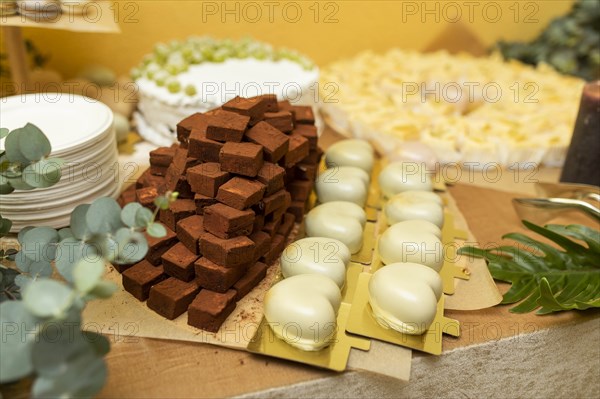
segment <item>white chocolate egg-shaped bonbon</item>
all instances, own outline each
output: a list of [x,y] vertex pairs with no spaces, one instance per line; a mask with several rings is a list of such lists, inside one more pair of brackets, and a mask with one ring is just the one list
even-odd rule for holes
[[415,230],[411,230],[400,224],[396,224],[389,227],[380,237],[378,241],[378,251],[383,263],[388,264],[400,262],[409,262],[422,264],[430,267],[438,273],[442,267],[444,262],[444,256],[443,245],[440,239],[433,234],[425,231]]
[[317,274],[301,274],[287,278],[273,286],[265,295],[264,302],[264,315],[270,327],[278,338],[283,340],[292,346],[305,351],[318,351],[329,345],[335,333],[337,314],[341,301],[341,294],[339,288],[334,281],[327,277]]
[[406,191],[393,196],[384,204],[384,211],[388,225],[392,225],[402,221],[413,220],[423,220],[431,222],[440,228],[443,226],[444,218],[444,212],[441,200],[437,200],[438,196],[432,192],[418,191]]
[[319,205],[311,210],[306,216],[305,220],[306,234],[310,237],[325,237],[337,239],[346,245],[352,254],[359,252],[362,246],[363,240],[363,231],[366,221],[366,214],[363,208],[351,202],[339,201],[334,201]]
[[374,149],[367,141],[355,139],[349,139],[347,140],[343,140],[331,145],[325,154],[325,159],[327,167],[329,168],[345,166],[352,166],[360,168],[370,174],[372,170],[374,162]]
[[335,201],[346,201],[353,202],[362,207],[365,205],[368,195],[370,180],[369,175],[362,169],[352,166],[343,166],[339,167],[334,167],[321,172],[317,178],[315,185],[315,189],[319,202],[324,203]]
[[378,179],[381,191],[385,199],[389,198],[396,194],[406,191],[433,191],[433,186],[430,175],[425,166],[422,164],[414,162],[393,162],[386,166],[379,175]]

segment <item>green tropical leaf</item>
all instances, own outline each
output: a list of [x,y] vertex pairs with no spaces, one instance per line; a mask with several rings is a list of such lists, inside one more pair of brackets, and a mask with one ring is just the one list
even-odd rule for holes
[[516,313],[525,313],[537,310],[538,315],[567,310],[583,310],[600,306],[600,231],[581,225],[550,225],[543,227],[523,220],[524,225],[530,230],[552,241],[556,246],[541,242],[524,234],[516,233],[507,234],[503,238],[511,239],[517,242],[518,246],[502,246],[485,250],[474,247],[464,247],[459,250],[458,254],[486,259],[491,274],[497,280],[512,283],[511,287],[504,295],[502,303],[507,304],[519,303],[509,311]]

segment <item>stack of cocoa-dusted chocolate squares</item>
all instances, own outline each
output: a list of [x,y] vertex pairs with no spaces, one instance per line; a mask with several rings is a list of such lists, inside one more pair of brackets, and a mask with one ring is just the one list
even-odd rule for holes
[[274,263],[284,249],[295,222],[301,221],[313,186],[322,152],[317,145],[318,138],[312,109],[307,106],[295,106],[286,101],[278,102],[273,94],[250,98],[235,98],[218,109],[202,114],[197,113],[181,121],[177,127],[178,145],[160,148],[150,153],[150,169],[137,181],[135,199],[150,208],[156,196],[167,191],[179,191],[179,197],[168,210],[160,212],[160,221],[167,227],[168,235],[162,239],[149,238],[149,251],[145,260],[123,271],[123,285],[128,292],[166,318],[173,319],[188,311],[188,324],[209,331],[216,331],[235,308],[237,302],[254,288],[265,277],[268,266]]

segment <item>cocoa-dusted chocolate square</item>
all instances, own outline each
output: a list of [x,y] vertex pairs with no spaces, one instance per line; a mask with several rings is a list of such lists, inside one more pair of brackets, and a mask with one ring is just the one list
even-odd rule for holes
[[283,101],[278,101],[278,110],[285,110],[289,111],[291,110],[293,106],[291,104],[288,100],[281,100]]
[[265,264],[270,265],[278,258],[285,248],[287,237],[283,236],[277,233],[272,239],[270,247],[268,251],[262,258],[262,260]]
[[264,115],[264,121],[280,131],[286,133],[290,132],[294,129],[293,122],[293,117],[290,111],[279,111],[277,112],[266,112]]
[[265,105],[265,112],[278,112],[279,108],[277,98],[278,97],[274,94],[264,94],[262,95],[256,97],[258,97],[262,100]]
[[122,275],[122,281],[124,289],[140,301],[145,301],[148,297],[151,287],[167,278],[167,277],[164,273],[162,266],[156,267],[144,260],[124,271]]
[[165,274],[183,281],[190,281],[194,279],[195,273],[193,264],[198,259],[198,255],[190,251],[184,244],[180,242],[172,247],[161,257]]
[[271,241],[271,236],[267,233],[263,231],[258,231],[253,233],[248,237],[255,243],[255,250],[253,258],[255,262],[259,259],[266,254],[270,247]]
[[194,201],[196,205],[196,212],[199,216],[204,214],[204,208],[205,208],[214,204],[218,202],[217,201],[216,198],[205,196],[201,194],[195,194],[194,199]]
[[174,231],[166,227],[167,232],[165,236],[160,238],[153,237],[147,234],[145,234],[149,249],[145,259],[150,263],[155,266],[160,265],[161,261],[161,256],[170,248],[177,243],[177,237]]
[[221,166],[221,170],[249,177],[256,177],[263,164],[263,147],[259,145],[251,143],[241,143],[227,142],[222,146],[219,156]]
[[257,262],[248,269],[244,276],[234,284],[233,288],[236,292],[236,301],[240,300],[244,297],[265,278],[268,267],[267,265],[261,262]]
[[140,177],[136,182],[135,186],[137,190],[138,189],[146,187],[154,187],[158,189],[159,193],[166,191],[164,187],[165,185],[165,177],[152,175],[151,170],[147,169]]
[[227,318],[232,313],[236,306],[236,290],[229,290],[224,293],[219,293],[208,290],[201,290],[188,309],[188,324],[194,327],[211,332],[216,333]]
[[292,198],[296,201],[306,201],[309,197],[312,191],[314,185],[313,181],[305,180],[296,180],[288,184],[287,188],[290,193]]
[[167,319],[172,320],[176,318],[185,312],[200,290],[200,288],[195,281],[189,282],[185,282],[171,277],[155,285],[151,288],[147,304],[149,308]]
[[186,171],[188,154],[188,150],[182,147],[178,147],[173,158],[173,162],[172,163],[167,170],[165,178],[165,187],[167,191],[177,191],[177,186],[182,176],[184,176]]
[[215,197],[220,186],[228,181],[231,177],[230,173],[221,170],[220,164],[218,163],[209,162],[198,165],[187,170],[187,179],[193,192],[204,195],[208,197]]
[[179,240],[188,250],[197,255],[200,255],[199,244],[199,239],[201,234],[205,232],[203,220],[203,216],[199,215],[193,215],[179,221],[176,226],[176,232]]
[[175,202],[171,203],[169,209],[163,210],[160,211],[160,221],[166,225],[170,230],[176,231],[176,225],[180,220],[193,215],[196,214],[196,207],[195,203],[193,199],[177,199]]
[[263,197],[265,190],[265,185],[257,181],[239,177],[234,177],[227,182],[219,187],[217,196],[217,200],[224,204],[240,210],[246,209],[258,203]]
[[137,184],[131,184],[127,189],[123,191],[117,200],[118,204],[122,207],[132,202],[133,202],[137,201],[136,192],[137,188]]
[[243,98],[238,96],[222,105],[222,109],[249,117],[250,119],[249,123],[253,124],[262,119],[264,113],[267,107],[267,101],[260,96],[249,98]]
[[265,224],[263,230],[265,232],[271,237],[271,239],[274,237],[278,230],[280,226],[282,221],[282,217],[278,217],[280,218],[272,218],[271,220],[265,221]]
[[215,264],[206,258],[202,257],[195,262],[196,281],[200,286],[209,290],[223,293],[233,286],[233,284],[241,278],[245,272],[247,268],[242,266],[229,268]]
[[253,225],[252,233],[259,231],[260,231],[263,229],[265,222],[265,216],[260,214],[255,214],[255,219]]
[[247,126],[250,121],[250,117],[239,114],[235,112],[230,112],[226,110],[217,110],[209,117],[206,132],[206,137],[209,139],[222,142],[240,142],[242,139]]
[[141,189],[136,190],[136,197],[138,202],[143,206],[153,210],[155,209],[154,201],[158,195],[158,190],[154,187],[146,187]]
[[285,169],[278,165],[270,162],[265,162],[259,171],[257,176],[257,180],[266,186],[265,195],[270,195],[283,188],[284,186],[284,181]]
[[261,121],[246,132],[246,138],[251,141],[262,146],[264,149],[264,160],[271,162],[277,162],[285,155],[288,150],[289,142],[288,136],[268,123]]
[[166,176],[166,173],[168,169],[168,167],[164,167],[160,166],[150,165],[150,167],[149,169],[151,174],[155,176],[159,176],[162,177]]
[[295,221],[295,217],[293,214],[289,213],[285,213],[283,216],[281,224],[277,232],[277,234],[279,234],[287,238],[293,229]]
[[297,124],[305,124],[314,125],[315,121],[314,113],[313,112],[312,107],[308,106],[300,106],[296,105],[291,107],[286,110],[290,111],[294,117],[294,122]]
[[161,147],[149,152],[150,160],[150,165],[155,166],[168,167],[172,163],[176,150],[175,145],[170,147]]
[[189,140],[189,151],[190,155],[199,159],[203,162],[219,162],[219,155],[220,151],[223,146],[223,143],[207,138],[207,131],[205,127],[204,129],[196,129],[192,130]]
[[292,134],[296,134],[305,137],[309,142],[309,147],[311,151],[317,150],[318,144],[318,135],[316,126],[312,125],[303,124],[299,124],[292,130]]
[[306,201],[293,200],[288,210],[288,212],[294,215],[296,219],[296,222],[301,222],[304,216],[306,208]]
[[265,215],[268,215],[281,208],[287,206],[285,205],[291,201],[290,193],[283,189],[269,196],[263,198],[262,202],[262,210]]
[[200,113],[196,113],[184,119],[177,124],[177,138],[180,143],[187,147],[189,138],[191,133],[192,129],[206,124],[206,116]]
[[249,238],[245,236],[236,237],[231,239],[223,239],[205,231],[200,238],[200,246],[203,257],[218,265],[230,268],[248,264],[253,260],[256,246],[254,242]]
[[318,170],[318,165],[314,164],[303,163],[299,163],[294,167],[295,175],[296,179],[303,180],[315,181],[317,176]]
[[289,137],[290,140],[289,145],[289,149],[287,153],[283,159],[283,162],[286,168],[291,167],[298,163],[303,159],[309,154],[309,144],[308,140],[304,137],[296,134],[291,134]]
[[221,238],[226,239],[233,238],[238,236],[247,235],[251,232],[254,223],[255,213],[251,210],[239,210],[220,203],[218,203],[211,206],[204,208],[204,226],[205,230]]
[[312,150],[308,153],[310,154],[302,160],[301,163],[306,164],[318,165],[319,164],[324,152],[323,151],[323,150],[318,147],[317,148],[316,150]]

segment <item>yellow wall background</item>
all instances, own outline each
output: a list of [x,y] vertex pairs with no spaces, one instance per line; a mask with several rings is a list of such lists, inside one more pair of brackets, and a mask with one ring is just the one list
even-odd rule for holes
[[[121,34],[78,33],[30,28],[24,30],[25,36],[32,39],[39,47],[52,56],[49,67],[57,70],[67,79],[89,64],[98,64],[110,67],[120,74],[126,73],[139,62],[143,55],[151,51],[156,42],[184,38],[190,35],[206,35],[237,38],[247,35],[278,45],[294,48],[306,54],[322,66],[334,60],[350,56],[366,49],[381,51],[394,47],[424,49],[448,28],[455,29],[457,24],[461,24],[474,32],[484,45],[489,46],[499,39],[528,40],[536,36],[552,18],[566,13],[574,0],[442,1],[263,1],[155,1],[116,1],[108,0],[118,12],[115,16],[122,30]],[[296,16],[296,10],[301,10],[301,17]],[[262,16],[257,18],[259,8]],[[225,10],[235,10],[228,14]]]

